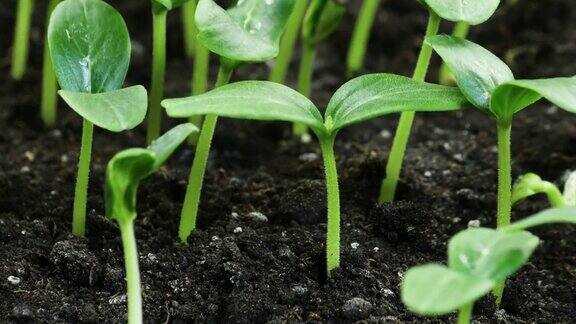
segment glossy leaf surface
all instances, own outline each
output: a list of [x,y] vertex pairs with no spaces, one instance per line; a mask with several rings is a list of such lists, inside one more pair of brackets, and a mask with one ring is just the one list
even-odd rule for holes
[[148,149],[154,152],[156,157],[156,161],[154,167],[156,169],[160,168],[165,162],[173,153],[182,142],[191,134],[198,131],[197,127],[190,123],[186,123],[177,126],[167,132],[159,138],[152,142],[148,147]]
[[489,19],[494,13],[498,7],[500,0],[421,0],[425,3],[438,15],[442,18],[454,22],[458,22],[463,21],[471,25],[477,25],[482,23]]

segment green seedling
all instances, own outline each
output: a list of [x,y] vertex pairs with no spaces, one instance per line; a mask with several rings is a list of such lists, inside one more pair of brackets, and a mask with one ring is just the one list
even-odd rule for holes
[[576,224],[576,208],[571,208],[549,209],[508,226],[496,230],[487,228],[473,228],[462,231],[454,236],[450,241],[448,247],[448,265],[434,263],[410,268],[404,276],[401,289],[402,300],[409,309],[417,314],[425,316],[436,316],[448,314],[458,309],[458,324],[466,324],[471,322],[473,306],[476,301],[486,295],[500,283],[520,269],[529,259],[539,244],[540,239],[526,230],[536,226],[558,223]]
[[512,205],[515,205],[523,201],[529,197],[539,194],[545,194],[547,197],[552,207],[559,208],[561,207],[572,206],[576,207],[576,172],[571,172],[568,177],[564,187],[564,192],[562,193],[556,185],[550,182],[541,179],[541,177],[533,173],[529,173],[519,177],[513,187],[512,194]]
[[[58,86],[54,69],[50,56],[50,52],[47,39],[44,46],[43,62],[42,83],[41,114],[42,121],[46,127],[52,127],[56,124],[57,110],[57,94]],[[51,0],[48,2],[47,13],[47,25],[54,9],[61,0]]]
[[338,131],[349,126],[384,115],[406,111],[445,111],[458,109],[467,103],[465,97],[455,88],[424,83],[400,76],[388,74],[372,74],[354,79],[342,86],[334,95],[329,104],[324,117],[312,102],[300,93],[283,85],[266,81],[245,81],[227,85],[202,95],[185,98],[164,100],[162,104],[167,110],[169,116],[177,118],[186,118],[200,114],[219,115],[231,118],[282,121],[301,123],[311,128],[318,138],[323,156],[327,191],[327,229],[326,244],[327,274],[340,265],[340,201],[338,179],[333,145]]
[[354,30],[347,57],[347,75],[351,77],[364,67],[364,63],[367,46],[369,41],[370,35],[378,10],[381,0],[364,0],[356,21],[356,25]]
[[34,4],[34,0],[18,0],[17,7],[12,55],[11,75],[16,80],[21,80],[25,73],[28,59],[29,41],[29,37]]
[[82,140],[76,184],[73,215],[73,234],[84,237],[87,194],[93,134],[93,124],[116,133],[135,127],[143,121],[147,108],[146,90],[141,86],[137,86],[121,89],[126,75],[130,59],[130,39],[126,25],[121,15],[111,6],[100,0],[66,0],[57,5],[51,16],[48,29],[48,41],[50,53],[58,81],[62,89],[58,93],[76,113],[83,117]]
[[[451,85],[455,84],[454,78],[449,69],[447,65],[443,62],[440,69],[439,76],[439,80],[440,84]],[[453,30],[452,35],[453,37],[457,37],[467,39],[470,28],[469,24],[461,21],[456,24]]]
[[197,30],[194,19],[196,9],[198,1],[196,0],[190,0],[183,4],[181,11],[182,16],[181,16],[183,32],[184,48],[186,54],[189,58],[193,58],[195,56],[196,46],[196,38],[198,30]]
[[[273,1],[251,0],[240,0],[236,6],[226,10],[217,5],[213,0],[200,0],[196,12],[196,24],[199,31],[197,39],[200,44],[221,57],[220,69],[216,83],[216,88],[227,84],[236,66],[245,63],[266,61],[272,59],[278,54],[280,39],[288,19],[293,9],[295,0],[277,0]],[[181,216],[179,231],[179,237],[184,244],[189,236],[196,228],[196,220],[205,171],[212,140],[217,123],[217,114],[210,113],[205,116],[199,136]],[[193,116],[202,116],[202,114],[190,114],[189,118]]]
[[128,323],[143,323],[142,312],[142,302],[140,276],[138,260],[137,246],[134,233],[134,222],[137,216],[136,200],[139,183],[159,169],[181,143],[193,132],[197,131],[196,127],[190,124],[183,124],[176,127],[155,141],[147,148],[131,148],[118,153],[110,160],[107,167],[105,192],[106,214],[108,218],[117,221],[120,229],[123,244],[125,265],[125,272],[127,284],[128,312]]
[[[442,19],[454,22],[464,22],[470,25],[477,25],[489,19],[498,7],[500,0],[473,1],[451,0],[418,0],[429,8],[429,16],[428,25],[426,31],[426,37],[430,37],[437,34],[441,20]],[[386,176],[382,183],[379,198],[379,203],[388,203],[394,201],[406,150],[412,127],[415,116],[415,112],[406,112],[401,115],[391,149],[388,161],[386,167]],[[425,81],[432,53],[432,50],[429,45],[423,42],[413,76],[414,80]]]
[[[303,24],[302,31],[302,54],[298,74],[298,79],[297,90],[306,97],[310,98],[316,52],[316,48],[319,43],[335,32],[346,10],[344,6],[332,0],[313,0],[307,11]],[[306,125],[296,123],[293,127],[293,131],[294,135],[305,138],[309,135]]]

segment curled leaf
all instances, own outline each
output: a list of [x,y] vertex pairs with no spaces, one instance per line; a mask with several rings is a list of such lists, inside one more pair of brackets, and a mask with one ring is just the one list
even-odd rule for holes
[[531,196],[541,193],[546,193],[548,187],[554,186],[550,183],[541,179],[540,176],[533,173],[529,173],[519,177],[513,187],[512,194],[512,204],[514,205],[522,201]]

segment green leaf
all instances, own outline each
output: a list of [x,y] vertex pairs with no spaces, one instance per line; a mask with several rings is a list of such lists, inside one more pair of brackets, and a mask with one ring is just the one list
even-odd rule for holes
[[471,25],[477,25],[482,23],[489,19],[494,13],[498,7],[500,0],[421,0],[425,3],[438,15],[442,18],[454,22],[458,22],[463,21]]
[[319,134],[325,134],[326,130],[321,114],[311,101],[296,91],[286,86],[272,82],[264,81],[242,81],[223,86],[202,95],[175,99],[169,99],[162,101],[162,106],[166,108],[168,116],[176,118],[186,118],[199,115],[212,114],[233,118],[245,119],[285,121],[302,123],[310,127]]
[[564,207],[562,208],[558,208],[548,209],[544,211],[507,226],[501,228],[501,231],[510,232],[520,231],[537,226],[558,223],[576,224],[576,207]]
[[185,3],[189,1],[190,0],[153,0],[153,1],[162,6],[167,10],[171,10],[180,6]]
[[431,36],[425,40],[442,58],[454,75],[459,87],[471,103],[478,108],[492,113],[490,104],[493,93],[497,87],[504,83],[514,80],[513,74],[509,67],[497,57],[482,47],[465,39],[444,35]]
[[158,169],[173,153],[180,144],[191,134],[199,131],[197,127],[190,123],[186,123],[177,126],[172,129],[151,143],[148,147],[148,149],[154,152],[156,157],[156,161],[153,169]]
[[453,270],[471,276],[495,281],[499,281],[503,280],[515,272],[526,263],[539,243],[539,239],[535,236],[528,232],[522,231],[511,233],[485,228],[476,228],[462,231],[456,235],[450,240],[448,250],[449,267]]
[[197,7],[195,19],[199,31],[198,38],[199,42],[213,52],[234,62],[259,62],[268,60],[278,56],[280,39],[295,4],[295,0],[239,0],[236,6],[226,11],[211,0],[200,0]]
[[314,0],[310,6],[309,10],[308,10],[303,23],[303,40],[308,43],[314,45],[320,42],[335,32],[340,24],[341,20],[346,12],[346,7],[343,5],[331,0]]
[[144,87],[140,86],[133,86],[128,88],[102,93],[93,94],[87,93],[62,90],[58,92],[68,105],[80,115],[92,123],[100,127],[114,132],[118,132],[136,127],[144,120],[147,109],[147,93]]
[[469,103],[458,88],[444,86],[416,81],[407,77],[391,74],[370,74],[353,79],[342,86],[333,96],[326,111],[326,118],[331,117],[333,124],[333,130],[337,130],[347,126],[383,115],[408,111],[428,112],[457,110]]
[[100,93],[118,89],[122,87],[127,71],[130,59],[131,46],[127,27],[121,15],[112,7],[102,0],[66,0],[57,5],[50,18],[47,39],[54,68],[61,88],[68,91],[91,93]]
[[533,173],[529,173],[519,177],[513,187],[512,194],[512,204],[514,205],[524,200],[529,197],[537,194],[546,192],[546,187],[552,185],[548,182],[543,180],[537,175]]
[[465,305],[473,302],[490,292],[494,285],[494,281],[469,276],[457,272],[439,264],[429,264],[410,268],[405,275],[401,289],[401,295],[403,303],[412,311],[421,315],[443,315],[451,312]]

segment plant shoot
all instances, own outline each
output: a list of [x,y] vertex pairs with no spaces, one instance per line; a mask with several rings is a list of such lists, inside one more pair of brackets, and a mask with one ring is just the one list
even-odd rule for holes
[[571,172],[568,177],[564,187],[564,192],[562,193],[558,187],[553,183],[543,180],[537,175],[533,173],[529,173],[519,177],[513,187],[512,194],[512,205],[516,205],[530,197],[539,194],[545,194],[547,197],[552,207],[559,208],[561,207],[572,206],[576,207],[576,172]]
[[34,0],[18,0],[17,3],[16,22],[15,23],[14,40],[12,52],[12,57],[11,76],[16,80],[21,80],[25,73],[28,59],[29,41],[29,37],[34,4]]

